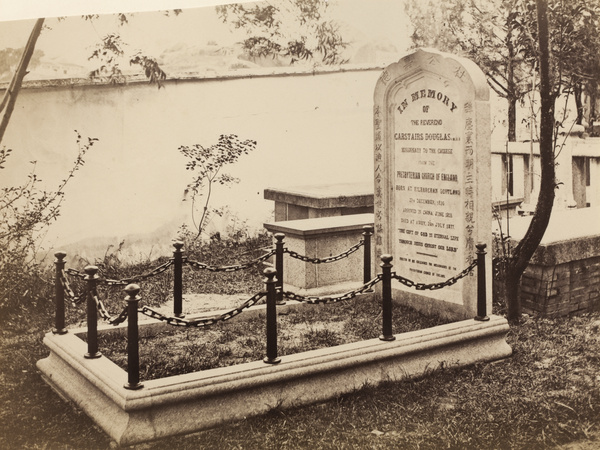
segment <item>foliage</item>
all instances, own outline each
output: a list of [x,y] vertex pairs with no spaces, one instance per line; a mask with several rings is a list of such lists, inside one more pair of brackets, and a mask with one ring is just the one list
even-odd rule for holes
[[[484,363],[458,369],[447,369],[412,380],[394,381],[375,387],[366,386],[359,390],[318,404],[284,410],[275,406],[271,413],[186,436],[174,437],[132,447],[138,449],[163,449],[168,446],[179,449],[211,448],[286,449],[325,448],[453,448],[457,449],[526,448],[541,450],[571,443],[597,448],[600,422],[599,403],[600,313],[552,319],[530,318],[510,329],[507,340],[513,349],[513,356],[497,363]],[[3,388],[0,392],[0,448],[85,448],[104,449],[115,448],[109,437],[83,413],[64,401],[44,382],[34,364],[49,354],[41,338],[52,326],[51,320],[39,314],[27,314],[20,320],[0,329],[0,360]],[[256,330],[242,345],[264,349],[264,337]],[[357,310],[348,314],[350,322],[379,320]],[[332,341],[314,326],[307,343]],[[212,359],[192,344],[183,345],[190,351],[190,359]],[[212,345],[225,347],[232,334],[226,331],[222,337],[216,338]],[[190,334],[190,343],[208,330],[178,330]],[[222,348],[221,354],[229,358],[235,349]],[[318,317],[321,308],[309,306]],[[353,327],[364,328],[356,322]]]
[[[229,135],[221,135],[217,143],[207,147],[200,144],[195,144],[191,146],[180,146],[179,151],[189,159],[185,166],[187,170],[194,172],[193,180],[188,184],[184,194],[184,198],[190,196],[192,203],[192,218],[197,231],[197,238],[201,235],[213,214],[220,214],[218,209],[209,210],[209,205],[214,185],[228,186],[240,180],[222,172],[223,167],[233,164],[244,154],[248,154],[255,149],[257,142],[250,140],[240,141],[237,135]],[[196,218],[196,202],[201,198],[205,199],[200,218]]]
[[532,36],[528,29],[521,26],[519,6],[524,0],[467,0],[436,2],[430,0],[426,3],[416,0],[409,0],[406,9],[414,28],[412,38],[414,46],[432,46],[451,53],[460,53],[475,61],[485,74],[489,85],[500,97],[507,99],[509,105],[508,114],[508,141],[516,141],[516,105],[532,88],[530,81],[535,65],[535,59],[530,52]]
[[[220,323],[203,330],[189,329],[184,331],[176,326],[155,335],[149,334],[140,342],[140,375],[143,381],[261,360],[265,355],[266,324],[264,314],[247,318],[238,318]],[[381,305],[370,296],[360,296],[354,299],[334,304],[318,305],[302,305],[290,308],[285,314],[278,317],[278,355],[282,356],[376,338],[381,334]],[[393,320],[394,333],[401,333],[423,329],[443,324],[448,322],[437,316],[427,316],[409,307],[398,305]],[[115,335],[100,336],[100,347],[103,353],[123,369],[127,370],[127,353],[120,337]]]
[[[541,181],[535,211],[527,231],[519,243],[500,259],[498,274],[504,276],[502,294],[507,303],[509,320],[519,320],[521,313],[519,293],[519,282],[530,259],[540,242],[548,225],[554,200],[554,192],[557,186],[555,178],[555,159],[562,146],[558,144],[559,132],[566,119],[566,106],[562,118],[556,116],[556,102],[560,95],[574,93],[578,106],[578,121],[582,121],[582,75],[599,66],[600,42],[596,35],[600,6],[597,2],[552,0],[490,0],[470,1],[466,0],[455,4],[444,3],[439,12],[448,22],[442,21],[445,26],[439,33],[446,37],[446,42],[462,49],[484,69],[489,83],[500,95],[504,91],[509,102],[509,141],[515,138],[515,104],[526,92],[540,89],[540,143]],[[597,92],[598,83],[588,76],[589,92]],[[416,23],[419,38],[427,35]],[[538,117],[531,105],[531,121]],[[417,6],[414,1],[411,6],[416,10]],[[539,73],[539,86],[536,77]]]
[[[121,34],[117,31],[113,31],[105,35],[97,45],[88,60],[98,60],[100,66],[89,73],[90,78],[95,79],[101,79],[113,84],[125,84],[125,77],[119,64],[124,60],[126,43],[122,41]],[[151,84],[156,84],[159,89],[163,86],[163,82],[166,78],[166,74],[162,69],[158,61],[154,58],[145,54],[140,50],[136,50],[128,59],[130,65],[139,66]],[[116,13],[117,23],[117,27],[129,25],[129,20],[134,14]],[[98,15],[83,16],[85,20],[92,21],[98,19]],[[174,10],[175,15],[181,14],[181,10]],[[170,15],[168,10],[165,15]]]
[[[411,0],[407,4],[407,11],[414,28],[412,37],[414,46],[432,46],[444,51],[462,53],[477,63],[486,74],[490,87],[500,96],[509,101],[509,141],[515,141],[516,116],[515,111],[516,102],[525,100],[525,95],[536,87],[534,72],[539,70],[538,62],[536,5],[534,0],[465,0],[440,2]],[[548,10],[550,30],[551,68],[556,97],[563,91],[574,92],[578,110],[577,123],[582,123],[584,110],[582,95],[587,91],[594,106],[600,80],[600,38],[597,31],[600,26],[600,3],[581,0],[548,0]],[[593,107],[588,115],[596,117]]]
[[[561,92],[569,92],[574,94],[577,107],[577,118],[576,123],[582,124],[584,117],[583,95],[585,90],[590,96],[591,109],[587,111],[588,119],[596,117],[595,105],[600,84],[600,38],[597,31],[600,27],[600,3],[596,1],[572,0],[567,2],[562,0],[548,0],[550,54],[554,56],[550,60],[550,72],[552,76],[551,82],[554,87],[554,95],[557,99]],[[529,1],[529,8],[524,8],[523,21],[523,26],[531,30],[534,46],[531,53],[537,54],[537,49],[535,45],[537,37],[535,10]]]
[[[84,164],[84,156],[98,139],[94,138],[84,139],[76,130],[77,136],[78,154],[66,178],[60,183],[55,191],[47,191],[40,188],[40,180],[35,171],[36,161],[32,162],[33,167],[25,182],[20,185],[1,188],[0,203],[0,311],[5,314],[39,301],[44,291],[44,286],[37,281],[44,270],[36,259],[41,239],[48,228],[59,217],[66,186]],[[4,169],[11,154],[11,149],[2,148],[0,152],[0,169]]]
[[252,58],[268,57],[288,59],[291,65],[298,61],[313,59],[318,56],[324,65],[343,64],[342,52],[349,45],[340,33],[340,27],[335,21],[328,18],[328,0],[287,0],[276,4],[266,3],[254,4],[250,6],[242,4],[218,5],[217,12],[224,23],[230,23],[237,29],[245,30],[248,36],[242,43],[243,50]]

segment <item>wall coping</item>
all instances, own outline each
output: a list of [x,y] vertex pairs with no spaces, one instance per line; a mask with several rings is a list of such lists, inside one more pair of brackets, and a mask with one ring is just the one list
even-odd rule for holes
[[[372,71],[382,71],[386,64],[349,64],[342,66],[312,68],[282,67],[272,67],[260,69],[253,68],[232,70],[220,72],[195,72],[191,71],[185,72],[172,72],[163,83],[167,85],[171,83],[186,82],[219,81],[272,77],[308,76],[325,75],[341,73]],[[124,75],[125,83],[114,84],[107,81],[85,77],[79,77],[31,80],[23,80],[22,89],[30,89],[88,87],[113,87],[118,88],[130,85],[149,84],[148,79],[141,73]],[[0,83],[0,91],[8,89],[10,82]]]
[[294,220],[269,223],[265,223],[264,226],[269,232],[276,233],[283,233],[298,236],[315,236],[362,230],[363,225],[374,225],[374,216],[371,212],[366,214],[358,214],[317,218]]
[[[566,263],[600,256],[600,226],[598,220],[600,216],[600,207],[590,207],[577,209],[557,210],[553,211],[548,227],[540,244],[529,263],[549,266]],[[531,220],[531,216],[511,218],[510,227],[511,238],[517,242],[523,238]]]
[[[600,137],[593,137],[581,138],[573,135],[567,138],[565,145],[571,148],[572,156],[583,156],[596,158],[600,158]],[[492,154],[503,154],[508,153],[514,155],[530,155],[532,148],[530,141],[516,142],[509,142],[508,149],[506,147],[505,142],[499,142],[492,142]],[[539,142],[533,141],[533,154],[539,157]]]

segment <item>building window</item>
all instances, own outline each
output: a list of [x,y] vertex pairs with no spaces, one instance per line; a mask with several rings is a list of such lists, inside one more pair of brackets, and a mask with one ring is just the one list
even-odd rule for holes
[[502,185],[503,183],[503,191],[507,191],[510,196],[513,196],[514,190],[513,167],[513,155],[505,153],[506,154],[502,154],[503,178]]
[[585,183],[586,187],[590,187],[591,185],[590,172],[591,157],[586,157],[585,160],[585,164],[584,168],[585,172]]

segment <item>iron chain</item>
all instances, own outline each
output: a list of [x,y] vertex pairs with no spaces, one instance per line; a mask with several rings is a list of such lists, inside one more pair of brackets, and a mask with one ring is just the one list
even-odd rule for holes
[[341,295],[335,296],[318,297],[314,296],[304,296],[288,291],[283,292],[283,297],[293,300],[305,303],[314,304],[320,304],[335,303],[351,299],[359,295],[370,291],[372,287],[382,280],[382,274],[378,274],[377,276],[359,288]]
[[70,275],[77,277],[81,279],[85,279],[86,275],[86,274],[75,269],[71,268],[67,268],[66,271],[67,274]]
[[[96,280],[98,283],[102,283],[111,286],[125,286],[133,282],[147,279],[162,273],[166,271],[170,266],[174,264],[174,259],[172,258],[166,262],[147,273],[121,279],[121,280],[110,279],[106,279],[100,278]],[[84,273],[75,269],[69,268],[65,271],[70,275],[75,276],[81,279],[85,279],[87,275]]]
[[426,284],[424,283],[416,283],[413,281],[396,274],[396,272],[392,273],[392,278],[394,278],[409,288],[413,287],[417,290],[437,290],[454,284],[469,274],[477,265],[477,260],[474,260],[471,264],[460,273],[442,282]]
[[249,268],[263,262],[268,259],[275,254],[275,248],[269,252],[252,261],[243,264],[227,266],[217,267],[219,266],[212,266],[185,258],[183,260],[184,263],[188,264],[195,269],[202,270],[207,270],[211,272],[232,272]]
[[314,258],[305,256],[298,253],[287,248],[283,250],[288,253],[292,258],[298,259],[305,262],[310,262],[315,264],[328,263],[337,261],[343,259],[347,257],[351,254],[355,252],[364,244],[364,240],[358,241],[358,243],[351,247],[346,251],[338,255],[325,258]]
[[159,312],[147,306],[144,306],[138,311],[147,316],[165,322],[170,325],[185,327],[204,327],[213,325],[219,322],[223,322],[232,318],[238,315],[245,310],[256,304],[262,297],[266,296],[266,292],[261,292],[256,294],[245,302],[240,306],[217,316],[195,319],[187,319],[170,316],[166,316]]
[[124,308],[119,315],[115,316],[111,316],[106,309],[103,303],[99,298],[96,291],[93,294],[93,298],[97,306],[97,308],[101,318],[107,322],[112,325],[117,325],[123,322],[127,319],[127,307]]
[[[125,321],[127,317],[127,307],[116,317],[111,316],[106,309],[103,303],[98,297],[97,290],[93,294],[93,298],[97,306],[97,308],[102,319],[113,325],[117,325]],[[64,291],[73,306],[76,306],[82,303],[86,300],[88,292],[87,286],[85,286],[84,290],[80,295],[76,296],[70,286],[64,270],[63,270],[60,277],[60,281]]]
[[170,266],[174,264],[174,259],[172,258],[166,262],[147,273],[136,276],[130,277],[125,278],[120,280],[106,279],[101,279],[97,281],[104,283],[110,286],[125,286],[133,282],[141,281],[152,277],[160,274],[166,271]]
[[81,294],[77,296],[71,288],[67,278],[64,270],[62,270],[60,276],[60,281],[64,292],[74,306],[78,305],[84,301],[86,297],[87,289]]

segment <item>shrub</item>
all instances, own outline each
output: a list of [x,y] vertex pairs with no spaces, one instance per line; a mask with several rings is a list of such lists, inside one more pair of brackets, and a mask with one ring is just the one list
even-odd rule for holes
[[[16,186],[2,187],[0,199],[0,315],[5,321],[12,315],[24,310],[30,311],[46,304],[42,299],[51,297],[52,287],[50,281],[52,276],[50,270],[39,262],[36,257],[40,249],[41,241],[48,228],[59,216],[65,188],[78,169],[84,165],[84,156],[97,140],[96,138],[87,138],[87,143],[77,131],[76,141],[79,151],[76,159],[66,178],[62,180],[55,191],[44,191],[40,185],[41,181],[36,174],[36,161],[32,162],[33,166],[24,183]],[[0,170],[5,169],[5,165],[11,154],[11,149],[1,148],[0,153]]]

